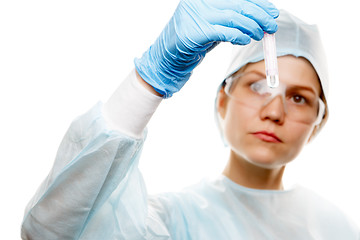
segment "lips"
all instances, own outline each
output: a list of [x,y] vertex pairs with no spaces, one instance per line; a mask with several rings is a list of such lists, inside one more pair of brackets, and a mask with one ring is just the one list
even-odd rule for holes
[[253,135],[261,140],[266,141],[264,142],[278,143],[282,142],[280,138],[278,137],[273,133],[268,132],[264,131],[261,131],[253,133]]

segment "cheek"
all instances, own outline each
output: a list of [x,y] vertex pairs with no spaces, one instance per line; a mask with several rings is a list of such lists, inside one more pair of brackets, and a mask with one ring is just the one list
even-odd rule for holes
[[291,143],[299,145],[305,145],[310,137],[314,127],[312,125],[308,125],[299,123],[293,123],[289,122],[284,130],[287,134],[286,137],[288,142]]
[[283,129],[284,131],[282,132],[286,133],[285,138],[286,143],[287,147],[287,158],[292,159],[294,159],[300,152],[309,139],[313,129],[312,125],[301,124],[301,123],[288,122],[287,126]]
[[229,102],[227,112],[224,121],[224,130],[225,136],[229,143],[234,143],[239,142],[244,135],[249,131],[250,124],[257,118],[258,114],[255,110],[248,107],[244,105],[237,103],[233,103]]

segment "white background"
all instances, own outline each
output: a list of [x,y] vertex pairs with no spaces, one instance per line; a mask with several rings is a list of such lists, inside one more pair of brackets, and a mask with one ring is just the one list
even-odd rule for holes
[[[90,1],[70,0],[57,1],[49,0],[35,0],[29,1],[5,0],[0,2],[0,137],[1,183],[0,226],[2,239],[18,239],[24,208],[51,168],[58,145],[71,121],[94,105],[99,100],[106,101],[121,81],[133,67],[133,59],[143,53],[156,38],[172,14],[177,4],[175,0]],[[359,192],[360,174],[359,137],[360,133],[358,97],[360,86],[358,57],[360,52],[357,9],[350,0],[336,1],[323,1],[305,0],[299,1],[273,0],[278,7],[287,9],[308,22],[319,24],[327,53],[331,77],[330,106],[330,120],[323,131],[313,143],[306,147],[302,154],[289,167],[286,179],[298,182],[316,191],[340,207],[360,224],[360,196]],[[223,147],[213,119],[213,103],[217,86],[224,76],[229,60],[231,44],[222,44],[209,54],[194,73],[192,78],[180,93],[162,103],[148,126],[149,131],[142,157],[141,167],[150,193],[178,190],[203,178],[220,174],[227,159],[228,150]]]

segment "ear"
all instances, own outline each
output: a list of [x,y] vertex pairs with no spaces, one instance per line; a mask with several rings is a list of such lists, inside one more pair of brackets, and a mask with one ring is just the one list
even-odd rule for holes
[[224,119],[226,114],[227,108],[228,97],[225,92],[224,89],[225,88],[221,88],[218,93],[216,105],[217,106],[217,110],[222,119]]

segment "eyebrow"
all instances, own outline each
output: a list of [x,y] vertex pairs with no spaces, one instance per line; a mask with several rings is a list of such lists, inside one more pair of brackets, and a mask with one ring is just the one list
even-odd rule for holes
[[[265,78],[266,78],[266,74],[265,74],[262,72],[256,70],[252,70],[247,73],[255,73],[260,75],[264,77]],[[242,72],[245,73],[246,73],[246,71]]]
[[318,96],[318,95],[314,89],[310,87],[306,86],[294,85],[289,84],[291,85],[288,85],[287,89],[293,90],[296,89],[304,90],[310,92],[316,96]]

